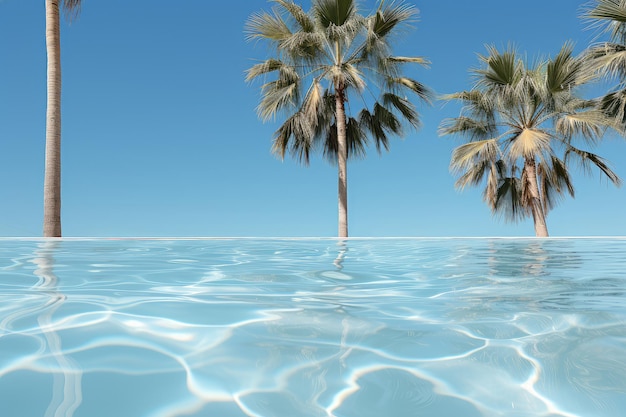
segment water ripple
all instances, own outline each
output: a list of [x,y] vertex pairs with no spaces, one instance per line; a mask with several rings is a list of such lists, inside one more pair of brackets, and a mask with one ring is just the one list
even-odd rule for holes
[[219,416],[463,416],[618,417],[626,407],[626,284],[624,269],[625,239],[439,239],[335,240],[331,239],[97,240],[82,239],[50,241],[0,240],[0,402],[12,417],[146,416],[150,417]]

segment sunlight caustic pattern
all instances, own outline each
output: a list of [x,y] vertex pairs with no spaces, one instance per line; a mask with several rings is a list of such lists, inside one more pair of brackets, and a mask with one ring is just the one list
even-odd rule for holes
[[619,263],[626,253],[626,239],[556,239],[539,241],[516,239],[368,239],[343,241],[328,239],[66,240],[56,241],[0,240],[0,401],[11,416],[133,416],[166,417],[218,415],[229,416],[403,416],[424,415],[580,417],[595,415],[618,417],[626,406],[626,347],[626,312],[623,301],[626,285]]

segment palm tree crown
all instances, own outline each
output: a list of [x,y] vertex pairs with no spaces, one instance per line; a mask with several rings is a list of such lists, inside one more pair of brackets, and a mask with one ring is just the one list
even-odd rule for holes
[[585,55],[586,63],[593,74],[607,79],[616,80],[617,84],[614,89],[599,100],[599,107],[622,128],[626,127],[626,0],[591,0],[583,13],[583,18],[590,22],[591,26],[597,29],[602,33],[608,34],[609,42],[599,42],[589,47]]
[[423,101],[429,101],[428,89],[415,80],[401,75],[405,64],[427,64],[426,59],[419,57],[392,56],[390,42],[401,27],[415,20],[417,11],[414,7],[397,2],[387,3],[381,1],[375,13],[367,16],[360,15],[356,2],[352,0],[313,0],[311,11],[306,12],[291,0],[272,0],[275,5],[271,13],[263,12],[252,15],[247,24],[249,39],[267,41],[273,48],[273,57],[250,68],[247,73],[247,81],[262,77],[267,81],[261,86],[262,98],[257,110],[261,119],[265,121],[280,116],[286,119],[276,132],[273,143],[273,152],[282,158],[288,153],[308,165],[312,151],[322,150],[324,156],[339,167],[339,236],[347,236],[347,183],[346,162],[348,158],[364,156],[368,138],[372,138],[378,151],[389,148],[389,135],[402,134],[402,120],[415,128],[419,126],[419,117],[414,105],[406,97],[410,92]]
[[458,100],[465,105],[460,116],[441,122],[440,133],[444,135],[455,134],[467,138],[469,142],[453,150],[450,169],[459,176],[455,186],[461,189],[469,185],[476,186],[486,182],[483,197],[494,213],[502,215],[508,220],[516,221],[532,215],[536,236],[548,236],[545,216],[565,194],[575,195],[568,164],[575,159],[586,171],[594,164],[614,183],[620,185],[620,180],[603,159],[594,154],[574,146],[573,141],[577,138],[592,146],[600,138],[609,122],[602,112],[594,109],[591,102],[580,98],[576,93],[578,86],[587,80],[582,59],[573,56],[571,44],[566,44],[554,59],[540,61],[530,68],[512,47],[502,53],[489,46],[487,55],[480,56],[481,67],[473,71],[475,82],[472,90],[455,93],[442,97],[447,100]]

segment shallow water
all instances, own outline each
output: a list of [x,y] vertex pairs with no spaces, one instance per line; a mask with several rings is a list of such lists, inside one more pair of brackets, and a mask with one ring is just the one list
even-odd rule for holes
[[0,240],[0,415],[14,417],[334,416],[339,417],[478,416],[622,417],[626,408],[626,239],[351,239],[343,242],[333,239],[59,240]]

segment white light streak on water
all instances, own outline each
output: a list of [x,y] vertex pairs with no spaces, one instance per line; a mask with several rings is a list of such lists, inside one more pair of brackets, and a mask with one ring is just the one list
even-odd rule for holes
[[20,417],[196,417],[215,415],[230,417],[381,417],[437,416],[490,417],[622,417],[626,400],[626,239],[189,239],[108,239],[0,240],[0,401],[3,416]]

